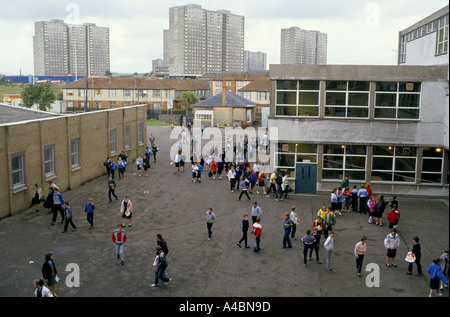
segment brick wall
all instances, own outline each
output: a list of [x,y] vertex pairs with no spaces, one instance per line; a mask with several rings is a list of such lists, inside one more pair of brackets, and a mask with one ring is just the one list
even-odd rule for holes
[[[122,150],[126,152],[130,160],[135,160],[139,152],[143,154],[147,142],[146,115],[146,106],[133,106],[125,108],[114,109],[82,114],[10,124],[0,125],[0,218],[15,214],[22,210],[31,207],[31,200],[34,194],[34,184],[38,183],[44,191],[45,196],[48,192],[47,182],[50,178],[56,183],[62,192],[75,188],[105,173],[103,163],[108,155],[117,160],[117,156]],[[13,190],[12,179],[12,156],[19,153],[25,153],[25,186]],[[46,178],[44,164],[44,147],[54,145],[55,149],[55,175]],[[72,169],[70,144],[73,139],[80,139],[80,166]],[[110,129],[117,129],[117,153],[113,155],[110,152]],[[130,149],[125,149],[125,126],[131,126],[131,145]],[[143,143],[139,144],[138,139],[139,123],[143,123]]]

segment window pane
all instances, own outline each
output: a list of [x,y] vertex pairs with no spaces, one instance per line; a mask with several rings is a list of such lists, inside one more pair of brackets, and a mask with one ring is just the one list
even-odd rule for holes
[[372,169],[377,170],[392,170],[393,168],[393,164],[392,166],[393,160],[393,158],[391,157],[373,157],[372,160]]
[[350,180],[359,180],[364,181],[365,179],[365,171],[347,171],[346,169],[345,174],[345,176],[348,176]]
[[343,179],[343,174],[342,170],[322,170],[322,179]]
[[278,152],[288,152],[295,153],[295,143],[278,143]]
[[382,107],[396,107],[396,94],[389,94],[377,93],[376,96],[376,102],[375,106]]
[[419,119],[419,109],[399,109],[398,112],[398,118],[401,119]]
[[366,146],[360,145],[347,145],[346,148],[346,154],[352,154],[365,155],[366,153]]
[[391,146],[373,146],[373,155],[393,155],[393,149],[395,149]]
[[298,116],[318,116],[319,110],[319,108],[317,107],[300,107],[299,105],[298,110]]
[[351,106],[366,106],[367,108],[368,104],[369,94],[365,93],[349,93],[348,96],[348,105]]
[[377,82],[376,85],[376,91],[385,91],[396,92],[397,90],[397,82]]
[[395,161],[395,170],[398,171],[415,171],[415,158],[396,158]]
[[343,156],[338,156],[324,155],[323,158],[323,168],[337,168],[342,169],[343,167]]
[[440,184],[441,182],[442,175],[440,174],[434,174],[422,173],[421,182],[422,183],[435,183]]
[[299,99],[298,104],[301,105],[319,105],[319,93],[313,92],[300,92],[299,95]]
[[346,117],[346,108],[344,107],[325,107],[325,116],[334,117]]
[[320,81],[304,80],[300,80],[299,83],[299,90],[319,90],[320,85]]
[[346,105],[346,95],[345,93],[331,92],[327,92],[326,95],[326,105]]
[[417,108],[419,107],[420,99],[420,95],[418,94],[400,94],[399,97],[399,107],[413,107]]
[[423,157],[442,157],[442,152],[443,154],[442,148],[426,147],[424,147],[423,150]]
[[298,107],[292,106],[277,106],[276,109],[276,115],[297,116],[296,115],[296,108]]
[[375,108],[375,118],[396,118],[396,109],[380,108]]
[[419,82],[410,82],[408,83],[399,83],[399,92],[420,92],[421,90],[421,83]]
[[392,172],[382,172],[374,171],[372,172],[371,181],[387,181],[392,182],[392,178],[393,176]]
[[346,161],[345,168],[348,169],[365,169],[366,162],[365,157],[358,157],[350,156],[346,156]]
[[297,149],[297,153],[317,153],[317,145],[315,144],[298,144]]
[[347,110],[347,117],[362,118],[367,118],[368,116],[368,108],[357,108],[349,107]]
[[296,92],[287,92],[277,91],[277,104],[290,104],[295,105],[297,101],[296,98]]
[[313,163],[317,162],[317,155],[298,154],[297,154],[297,162],[315,162]]
[[345,81],[327,81],[326,84],[326,90],[347,90],[347,82]]
[[422,171],[427,172],[441,172],[442,170],[442,159],[426,159],[424,158],[423,160]]
[[411,156],[415,157],[416,155],[416,148],[414,147],[402,147],[399,146],[395,147],[395,155],[398,156]]
[[278,156],[277,166],[283,166],[294,167],[295,165],[295,155],[291,154],[280,154],[276,155]]
[[394,175],[394,181],[397,182],[415,182],[415,173],[399,172],[395,172]]
[[344,154],[344,147],[340,145],[324,145],[323,152],[324,150],[324,154]]
[[292,90],[296,90],[297,88],[297,81],[293,80],[277,80],[277,89]]
[[348,90],[351,91],[369,91],[370,84],[369,82],[359,81],[349,81],[348,84]]

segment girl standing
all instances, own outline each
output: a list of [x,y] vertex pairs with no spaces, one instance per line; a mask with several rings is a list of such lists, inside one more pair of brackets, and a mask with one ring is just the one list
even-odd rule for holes
[[130,220],[129,221],[129,227],[131,227],[131,223],[132,213],[133,212],[132,208],[132,204],[131,200],[129,200],[127,195],[125,195],[121,205],[120,213],[122,214],[123,222],[123,227],[127,226],[126,225],[126,219]]
[[35,194],[32,200],[32,204],[35,205],[36,211],[37,212],[41,211],[40,210],[40,203],[43,199],[43,190],[41,189],[39,184],[35,184]]

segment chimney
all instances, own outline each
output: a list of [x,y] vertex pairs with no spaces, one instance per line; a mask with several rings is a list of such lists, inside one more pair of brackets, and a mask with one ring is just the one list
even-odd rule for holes
[[225,106],[226,104],[226,88],[224,87],[222,87],[222,106]]

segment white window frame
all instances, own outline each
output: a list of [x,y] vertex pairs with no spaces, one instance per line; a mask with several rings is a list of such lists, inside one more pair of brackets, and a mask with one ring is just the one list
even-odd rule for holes
[[44,147],[44,165],[45,177],[48,178],[52,177],[56,175],[56,171],[55,152],[55,145],[53,144],[54,145],[49,145]]
[[132,149],[131,148],[131,126],[126,126],[125,129],[125,144],[126,150]]
[[110,151],[111,155],[113,155],[117,153],[117,130],[115,129],[111,129],[110,132]]
[[70,148],[71,164],[72,169],[80,167],[80,139],[78,138],[79,139],[75,139],[71,140],[70,144]]
[[[16,189],[27,186],[26,185],[26,168],[25,153],[16,153],[11,156],[11,163],[12,189]],[[18,158],[18,167],[14,169],[13,161]],[[14,182],[14,176],[15,174],[19,175],[19,180],[16,182]]]

